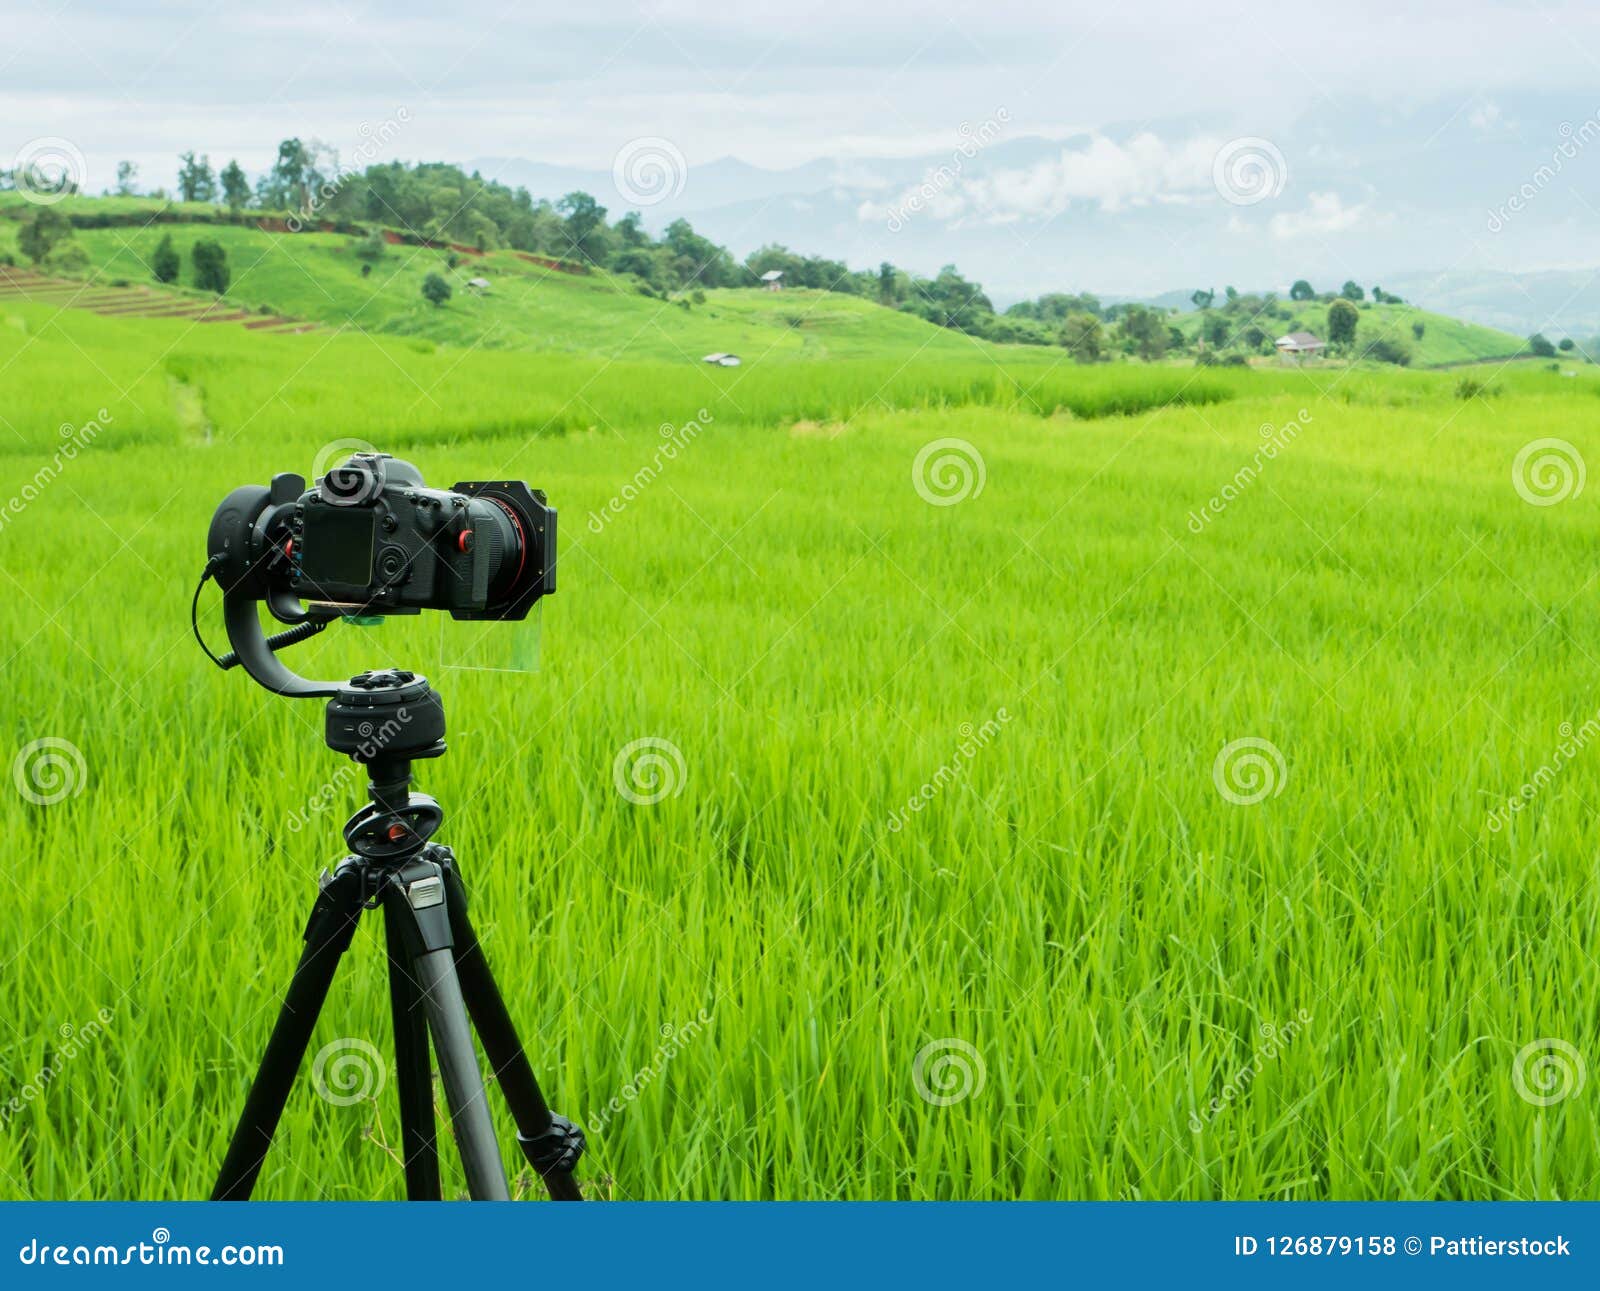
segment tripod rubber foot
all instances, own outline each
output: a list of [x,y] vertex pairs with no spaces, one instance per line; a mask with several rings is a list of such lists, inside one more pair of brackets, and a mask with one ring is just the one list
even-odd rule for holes
[[585,1138],[582,1130],[564,1116],[552,1113],[550,1128],[535,1137],[518,1133],[517,1140],[526,1158],[542,1178],[553,1174],[570,1174],[574,1169],[585,1147]]

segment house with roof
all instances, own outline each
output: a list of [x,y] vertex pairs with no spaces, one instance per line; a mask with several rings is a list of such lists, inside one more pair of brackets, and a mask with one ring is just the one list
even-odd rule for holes
[[772,291],[782,290],[783,284],[784,271],[775,269],[767,271],[760,276],[760,281],[764,289]]
[[1280,337],[1275,341],[1275,347],[1278,353],[1296,360],[1305,357],[1320,357],[1326,349],[1325,343],[1310,332],[1296,331]]

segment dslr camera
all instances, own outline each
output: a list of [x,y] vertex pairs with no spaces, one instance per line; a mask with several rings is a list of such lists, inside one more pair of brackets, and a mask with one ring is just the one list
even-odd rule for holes
[[537,599],[555,590],[556,514],[543,492],[518,481],[462,481],[445,490],[426,487],[416,466],[382,453],[362,452],[333,468],[309,490],[300,475],[277,474],[269,487],[249,485],[233,490],[217,509],[208,537],[208,558],[224,593],[281,603],[284,597],[335,608],[344,615],[416,613],[423,609],[447,610],[458,620],[522,620]]

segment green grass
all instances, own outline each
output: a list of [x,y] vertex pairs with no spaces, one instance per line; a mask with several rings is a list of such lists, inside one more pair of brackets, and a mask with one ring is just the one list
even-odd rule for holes
[[[404,449],[433,481],[515,474],[545,488],[564,514],[560,591],[543,606],[541,671],[519,676],[449,666],[508,653],[507,630],[421,619],[332,632],[299,649],[297,667],[327,676],[393,661],[431,674],[451,714],[451,754],[419,767],[421,788],[441,798],[486,945],[556,1106],[594,1127],[584,1187],[605,1197],[1585,1197],[1600,1171],[1594,1087],[1543,1108],[1519,1097],[1513,1069],[1525,1045],[1556,1037],[1596,1062],[1599,748],[1581,749],[1503,831],[1486,821],[1600,707],[1592,491],[1540,508],[1512,488],[1511,463],[1527,440],[1557,435],[1600,462],[1595,385],[1533,368],[1500,373],[1489,398],[1457,399],[1455,373],[1241,372],[901,361],[707,372],[680,364],[455,351],[362,336],[249,338],[231,329],[117,322],[23,306],[0,318],[0,498],[32,499],[4,513],[0,657],[10,708],[8,756],[46,736],[82,751],[81,791],[49,806],[0,792],[0,828],[13,845],[1,939],[0,1081],[18,1102],[0,1129],[0,1196],[172,1198],[205,1195],[292,963],[317,872],[342,854],[337,828],[360,795],[347,777],[305,830],[290,823],[342,766],[320,743],[321,713],[206,665],[184,621],[212,509],[232,485],[307,466],[323,444],[349,435]],[[340,1107],[298,1088],[258,1196],[398,1198],[394,1093]],[[313,1041],[389,1043],[380,931],[368,918]],[[930,506],[913,485],[913,462],[936,439],[965,440],[983,458],[983,489],[955,506]],[[683,758],[677,793],[644,807],[618,793],[618,751],[642,737],[670,741]],[[1218,751],[1246,737],[1271,741],[1284,760],[1274,795],[1244,806],[1218,792]],[[917,1095],[917,1054],[953,1039],[982,1058],[983,1088],[945,1107]],[[716,417],[619,515],[586,525],[708,398]],[[1291,420],[1304,427],[1198,532],[1189,521]],[[77,460],[52,465],[62,423],[77,427],[104,406],[111,424]],[[104,1035],[66,1042],[105,1007]]]
[[1020,408],[1030,414],[1099,417],[1178,402],[1218,403],[1244,387],[1249,376],[1116,366],[1079,370],[1056,351],[1018,351],[1028,361],[1005,366],[965,349],[956,359],[846,360],[822,366],[756,362],[734,370],[694,363],[452,350],[429,342],[352,333],[336,336],[260,336],[226,325],[198,325],[186,320],[121,320],[46,305],[0,304],[0,379],[15,387],[0,420],[0,452],[53,448],[63,408],[84,408],[85,389],[100,389],[115,407],[106,443],[183,443],[172,383],[185,387],[187,421],[202,413],[222,437],[271,446],[308,426],[327,427],[327,439],[354,436],[404,446],[495,437],[531,438],[565,434],[616,435],[631,425],[683,424],[705,409],[720,426],[766,427],[847,421],[865,411],[959,407]]

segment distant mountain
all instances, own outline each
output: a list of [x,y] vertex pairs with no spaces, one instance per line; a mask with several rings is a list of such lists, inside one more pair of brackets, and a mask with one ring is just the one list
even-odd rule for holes
[[997,304],[1053,290],[1091,290],[1108,300],[1171,291],[1182,300],[1196,287],[1286,287],[1302,276],[1324,291],[1352,277],[1512,331],[1593,331],[1600,318],[1600,297],[1577,274],[1516,272],[1522,268],[1600,262],[1600,125],[1592,100],[1565,95],[1495,92],[1468,101],[1366,102],[1345,98],[1293,120],[1167,120],[1118,126],[1068,138],[1038,138],[1008,114],[952,132],[949,149],[912,158],[822,158],[788,169],[767,169],[732,158],[684,161],[654,205],[629,200],[608,169],[576,169],[503,156],[476,158],[469,167],[552,200],[581,187],[617,213],[638,205],[654,230],[681,216],[741,256],[768,240],[868,267],[884,259],[927,274],[950,262],[983,283]]
[[1567,335],[1584,341],[1600,335],[1600,267],[1593,268],[1514,273],[1487,271],[1448,271],[1437,274],[1414,274],[1393,278],[1392,290],[1430,310],[1509,331],[1522,336],[1541,330],[1554,339]]

